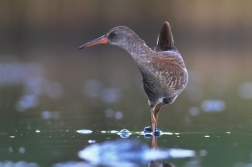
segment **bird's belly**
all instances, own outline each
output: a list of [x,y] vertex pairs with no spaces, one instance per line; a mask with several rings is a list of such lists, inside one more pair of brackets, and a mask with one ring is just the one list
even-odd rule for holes
[[142,83],[143,81],[143,87],[150,101],[154,101],[161,98],[172,98],[176,96],[182,92],[185,87],[187,83],[188,77],[186,69],[184,72],[184,70],[177,73],[173,73],[169,71],[153,71],[155,72],[149,71],[141,71],[143,78]]

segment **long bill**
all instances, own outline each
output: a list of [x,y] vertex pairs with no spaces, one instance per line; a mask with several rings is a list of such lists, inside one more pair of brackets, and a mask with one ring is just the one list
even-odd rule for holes
[[108,42],[108,38],[104,36],[102,36],[98,38],[87,43],[82,45],[82,46],[79,47],[79,49],[83,49],[89,47],[100,44],[107,44]]

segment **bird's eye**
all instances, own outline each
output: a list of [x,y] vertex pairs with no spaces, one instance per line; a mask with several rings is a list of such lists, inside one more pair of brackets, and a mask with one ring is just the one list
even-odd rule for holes
[[116,33],[112,32],[111,34],[110,32],[109,38],[114,38],[118,35]]

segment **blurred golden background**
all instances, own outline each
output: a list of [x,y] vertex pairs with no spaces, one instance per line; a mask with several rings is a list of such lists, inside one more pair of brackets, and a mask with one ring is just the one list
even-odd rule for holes
[[[149,109],[146,97],[141,86],[141,76],[136,66],[129,55],[122,49],[107,45],[102,45],[79,51],[78,47],[84,43],[102,35],[115,26],[123,25],[133,29],[152,49],[156,44],[156,39],[162,23],[167,20],[172,27],[175,45],[183,57],[189,72],[189,82],[187,88],[172,105],[166,106],[161,110],[160,126],[173,128],[184,127],[191,128],[215,126],[231,127],[252,126],[251,108],[252,90],[252,21],[252,1],[248,0],[240,1],[233,0],[207,1],[196,0],[190,1],[118,1],[114,0],[106,1],[84,1],[78,0],[72,1],[60,0],[52,1],[48,0],[40,1],[13,1],[1,0],[0,5],[0,102],[1,128],[6,130],[4,124],[8,119],[14,121],[31,116],[36,118],[43,119],[47,116],[60,120],[70,120],[68,126],[78,128],[96,122],[96,126],[114,128],[119,124],[125,127],[135,125],[138,129],[149,123]],[[79,124],[75,126],[72,121],[76,119]],[[98,117],[88,117],[94,114]]]

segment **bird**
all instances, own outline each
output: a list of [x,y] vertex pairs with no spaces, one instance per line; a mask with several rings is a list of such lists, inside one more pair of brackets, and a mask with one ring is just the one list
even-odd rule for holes
[[146,45],[145,41],[142,40],[134,31],[129,28],[125,26],[117,26],[113,28],[104,35],[98,38],[84,44],[79,47],[79,49],[87,48],[95,45],[102,44],[107,44],[114,45],[126,50],[131,56],[139,69],[142,76],[142,84],[145,92],[148,98],[148,102],[150,109],[150,115],[151,131],[156,133],[157,124],[158,120],[159,112],[162,106],[167,104],[171,104],[175,101],[178,96],[185,88],[188,82],[188,73],[183,59],[181,55],[175,46],[170,24],[166,20],[162,25],[161,30],[158,36],[157,41],[157,45],[152,49]]

